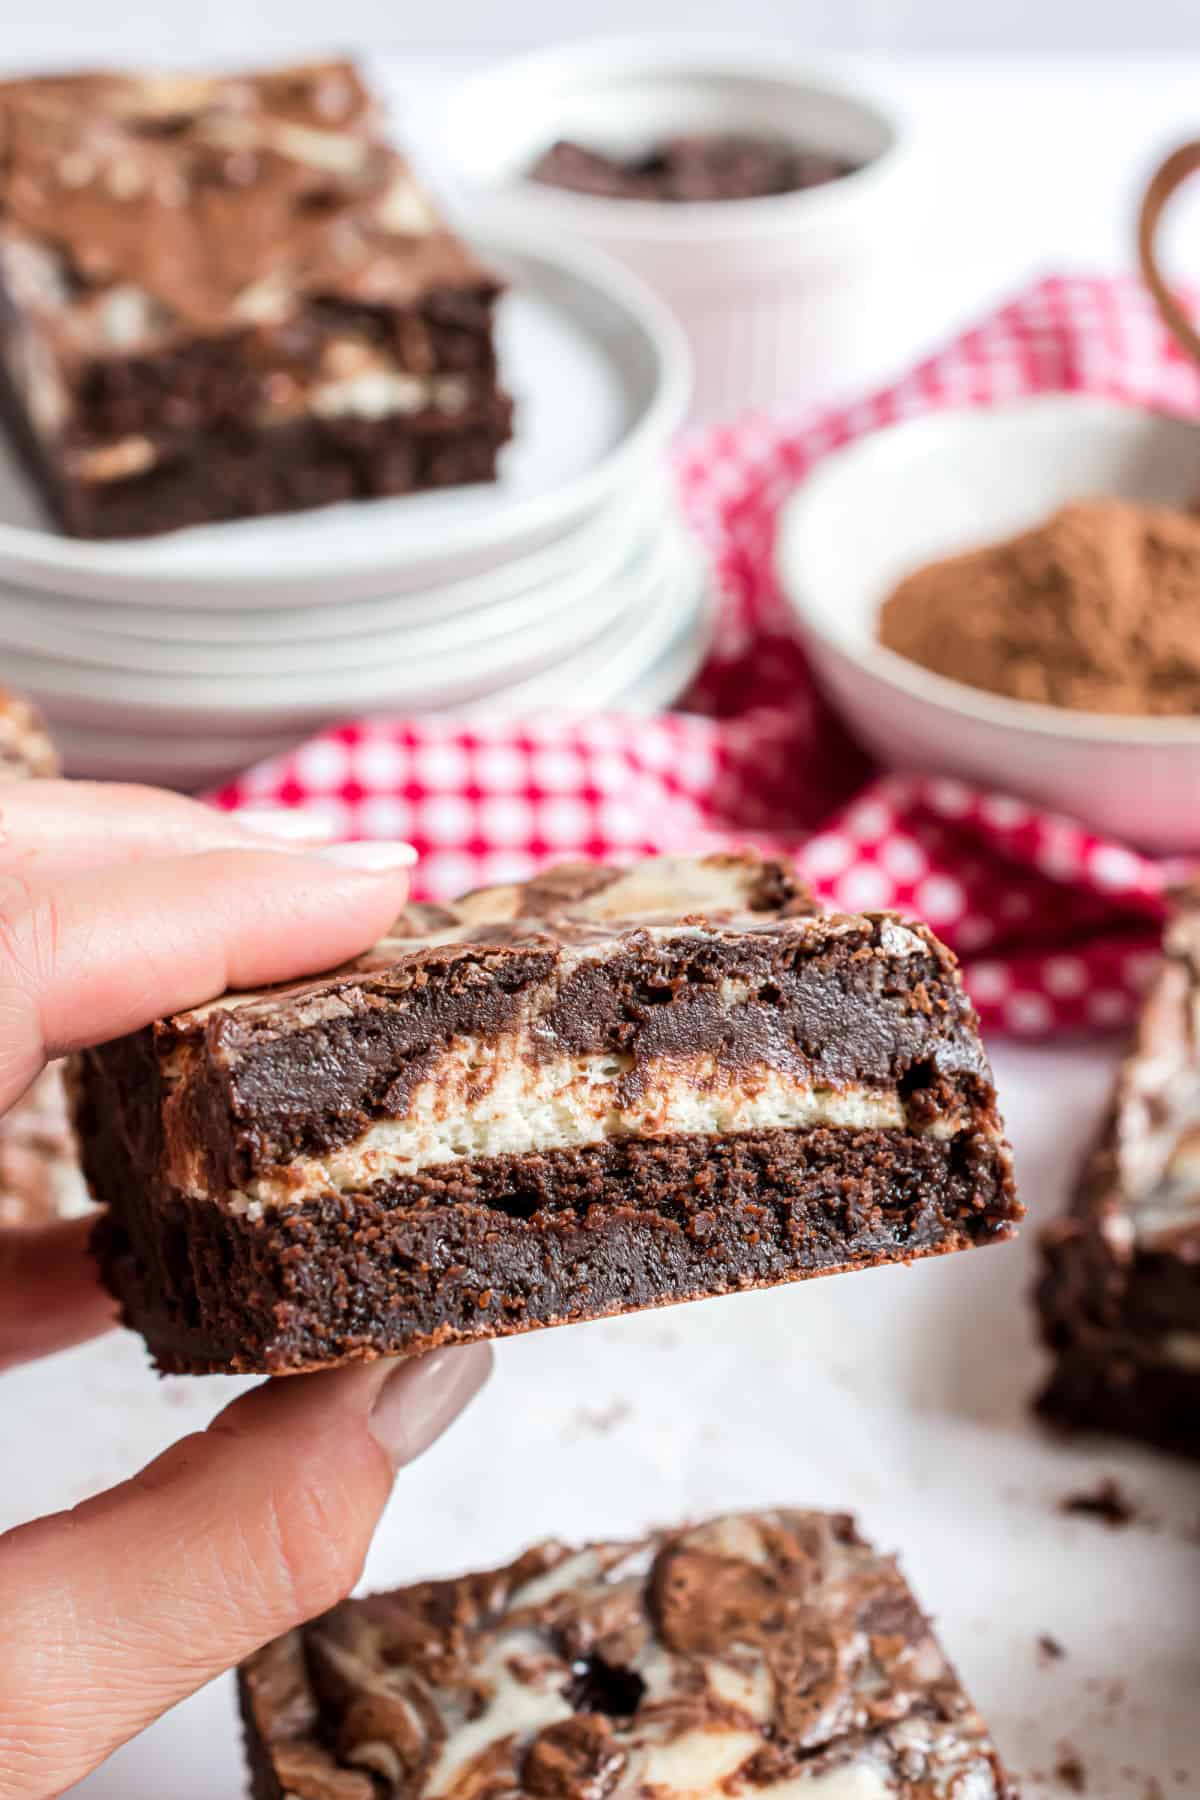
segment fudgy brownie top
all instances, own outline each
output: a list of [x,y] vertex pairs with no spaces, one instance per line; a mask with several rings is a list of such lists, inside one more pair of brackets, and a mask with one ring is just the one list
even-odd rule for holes
[[[586,863],[558,867],[520,886],[483,890],[447,907],[411,907],[381,944],[331,976],[260,994],[233,994],[162,1023],[125,1046],[110,1066],[145,1120],[134,1135],[175,1192],[226,1200],[236,1211],[299,1203],[310,1192],[357,1191],[395,1173],[459,1159],[546,1150],[619,1136],[837,1126],[999,1134],[990,1076],[953,958],[926,929],[883,916],[821,917],[787,865],[748,855],[652,859],[623,871]],[[104,1050],[87,1054],[99,1073],[110,1063]]]
[[989,1739],[894,1562],[872,1550],[846,1515],[782,1511],[732,1516],[625,1544],[599,1543],[579,1551],[548,1542],[501,1569],[348,1602],[256,1654],[241,1670],[243,1706],[255,1761],[271,1770],[281,1791],[314,1800],[474,1800],[512,1794],[543,1800],[633,1800],[634,1796],[794,1800],[996,1800],[1011,1793]]
[[25,697],[11,690],[0,688],[0,781],[54,776],[60,773],[59,756],[39,712]]
[[284,325],[310,295],[361,304],[403,305],[434,289],[496,287],[494,280],[441,224],[405,162],[382,138],[375,106],[351,63],[332,62],[245,76],[88,74],[0,82],[0,271],[14,308],[52,327],[58,353],[127,355],[178,336]]

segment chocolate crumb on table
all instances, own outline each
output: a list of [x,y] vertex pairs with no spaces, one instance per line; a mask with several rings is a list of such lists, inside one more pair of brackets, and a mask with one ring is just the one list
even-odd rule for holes
[[82,537],[115,537],[491,478],[510,429],[511,403],[499,386],[491,326],[501,283],[448,230],[383,132],[376,105],[352,64],[333,62],[240,76],[102,73],[0,82],[0,400],[12,439],[60,527]]
[[1095,1488],[1066,1495],[1059,1501],[1059,1510],[1067,1515],[1094,1517],[1112,1529],[1120,1529],[1134,1522],[1139,1517],[1137,1509],[1127,1498],[1115,1478],[1110,1477],[1102,1479]]
[[1200,1089],[1200,905],[1195,894],[1184,894],[1166,934],[1163,957],[1123,1061],[1098,1144],[1088,1160],[1070,1208],[1041,1235],[1043,1269],[1036,1293],[1044,1341],[1054,1356],[1052,1372],[1037,1405],[1057,1425],[1113,1432],[1193,1456],[1200,1456],[1200,1113],[1195,1102]]
[[261,995],[234,994],[82,1056],[77,1120],[92,1191],[109,1207],[96,1237],[105,1278],[164,1371],[281,1371],[517,1332],[1005,1240],[1021,1215],[987,1061],[952,957],[926,929],[883,915],[821,917],[788,865],[749,855],[656,859],[621,870],[583,862],[550,869],[524,885],[480,891],[451,906],[411,906],[379,946],[334,975]]
[[1072,1794],[1084,1794],[1087,1788],[1087,1775],[1085,1767],[1077,1751],[1068,1745],[1064,1745],[1054,1769],[1055,1779]]
[[629,1543],[541,1544],[504,1568],[349,1601],[252,1655],[238,1674],[254,1800],[468,1800],[488,1794],[524,1795],[539,1800],[979,1800],[1016,1800],[988,1733],[893,1561],[872,1550],[846,1515],[782,1510],[725,1517]]
[[1037,1645],[1039,1662],[1045,1665],[1064,1659],[1066,1655],[1065,1647],[1051,1633],[1041,1633],[1037,1639]]
[[568,139],[556,141],[534,164],[530,177],[537,182],[594,197],[677,203],[744,200],[789,194],[825,184],[853,172],[857,164],[821,150],[799,147],[783,140],[729,133],[695,133],[670,136],[645,152],[628,156],[613,155]]

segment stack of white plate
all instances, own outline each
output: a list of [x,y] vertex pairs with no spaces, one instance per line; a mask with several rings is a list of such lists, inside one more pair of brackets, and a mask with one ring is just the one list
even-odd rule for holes
[[688,405],[688,356],[673,321],[635,280],[592,255],[507,243],[481,247],[512,285],[500,308],[499,347],[505,381],[517,403],[516,431],[496,483],[96,545],[65,538],[48,528],[16,467],[0,461],[0,681],[25,690],[43,704],[73,773],[202,787],[338,718],[440,709],[510,714],[535,710],[656,709],[676,699],[700,664],[707,636],[709,593],[704,570],[674,511],[665,470],[666,448]]

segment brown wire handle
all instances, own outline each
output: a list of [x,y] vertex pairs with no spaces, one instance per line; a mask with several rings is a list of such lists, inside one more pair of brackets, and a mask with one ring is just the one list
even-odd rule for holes
[[1138,252],[1142,274],[1165,323],[1179,344],[1192,359],[1200,364],[1200,334],[1164,277],[1157,261],[1156,242],[1161,221],[1168,205],[1181,185],[1200,169],[1200,139],[1182,146],[1167,157],[1151,178],[1142,201],[1138,224]]

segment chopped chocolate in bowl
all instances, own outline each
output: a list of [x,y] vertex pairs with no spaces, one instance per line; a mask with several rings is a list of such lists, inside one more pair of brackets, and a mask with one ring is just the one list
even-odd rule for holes
[[675,203],[743,200],[788,194],[819,186],[853,172],[860,164],[815,148],[799,146],[777,139],[743,134],[710,132],[672,135],[641,154],[621,157],[570,139],[560,139],[541,155],[531,170],[531,178],[543,184],[597,197]]

